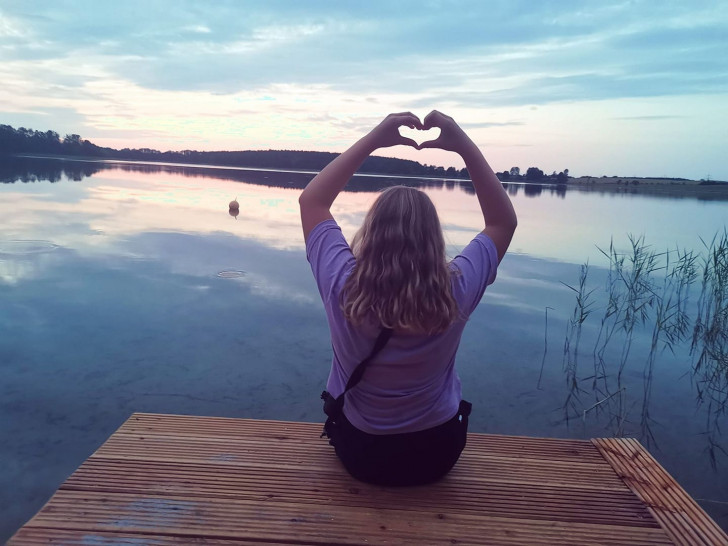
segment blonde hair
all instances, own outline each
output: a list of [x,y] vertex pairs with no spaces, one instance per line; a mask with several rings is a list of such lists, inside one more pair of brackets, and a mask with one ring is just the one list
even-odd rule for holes
[[450,280],[451,275],[446,259],[444,238],[436,210],[431,200],[423,191],[403,186],[394,186],[383,191],[369,210],[362,226],[353,238],[351,247],[357,263],[345,284],[342,293],[342,307],[345,316],[352,324],[361,325],[375,320],[385,327],[430,335],[446,330],[458,316],[457,305],[452,295]]

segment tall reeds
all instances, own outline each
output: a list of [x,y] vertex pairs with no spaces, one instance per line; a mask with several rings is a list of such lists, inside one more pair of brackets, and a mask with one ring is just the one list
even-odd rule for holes
[[694,321],[690,353],[693,358],[692,370],[699,403],[708,405],[708,418],[706,433],[709,444],[708,450],[712,463],[716,465],[716,456],[719,451],[728,456],[725,449],[718,444],[718,436],[720,432],[719,419],[724,416],[728,407],[728,231],[724,229],[723,234],[716,234],[710,243],[703,242],[706,252],[702,260],[701,292],[697,304],[697,315]]
[[577,404],[579,391],[578,378],[578,367],[579,347],[584,323],[591,313],[593,304],[591,297],[594,290],[586,290],[586,284],[589,268],[587,263],[581,266],[578,285],[574,287],[564,283],[566,287],[576,293],[576,303],[571,318],[568,320],[563,352],[563,366],[566,376],[567,387],[569,393],[564,404],[565,413],[567,420],[569,415],[569,409],[575,409]]
[[[658,252],[645,243],[644,237],[629,236],[629,246],[627,252],[619,252],[611,240],[608,249],[599,251],[608,261],[603,300],[594,298],[595,288],[588,288],[589,264],[581,265],[577,286],[566,286],[575,293],[575,306],[567,323],[563,354],[563,366],[567,384],[567,395],[564,405],[567,419],[580,414],[584,419],[590,411],[607,415],[607,427],[614,436],[624,436],[627,424],[634,424],[632,409],[639,406],[639,435],[648,445],[654,441],[650,411],[654,374],[659,372],[661,357],[667,351],[673,355],[686,355],[686,371],[693,377],[698,403],[706,405],[710,416],[707,431],[712,461],[719,450],[725,452],[718,442],[719,420],[728,410],[728,232],[724,229],[709,244],[704,242],[705,252],[678,249]],[[592,352],[593,373],[587,377],[580,377],[579,351],[584,325],[591,315],[599,316]],[[641,393],[625,382],[625,371],[642,365]],[[590,380],[594,402],[587,407],[580,407],[580,395],[588,391],[583,385]],[[691,307],[691,294],[702,271],[700,295]],[[635,354],[633,350],[637,339],[646,349]]]

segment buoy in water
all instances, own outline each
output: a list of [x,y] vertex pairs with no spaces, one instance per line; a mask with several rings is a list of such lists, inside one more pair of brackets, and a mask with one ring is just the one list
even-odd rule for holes
[[229,209],[232,210],[239,210],[239,204],[237,200],[237,198],[234,199],[234,200],[229,203]]

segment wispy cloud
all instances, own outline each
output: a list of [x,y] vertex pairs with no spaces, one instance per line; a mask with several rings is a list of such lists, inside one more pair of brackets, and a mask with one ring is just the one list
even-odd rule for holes
[[198,34],[209,34],[212,32],[210,28],[204,25],[188,25],[181,28],[185,31]]
[[656,121],[677,119],[681,119],[686,116],[668,115],[645,115],[643,116],[629,116],[617,117],[611,118],[616,120],[631,121]]
[[519,126],[525,123],[521,121],[508,121],[506,122],[465,122],[458,124],[465,129],[474,129],[485,128],[498,127],[515,126]]

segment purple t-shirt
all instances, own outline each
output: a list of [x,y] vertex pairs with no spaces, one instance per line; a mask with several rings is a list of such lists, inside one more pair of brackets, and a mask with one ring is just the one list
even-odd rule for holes
[[[369,363],[361,381],[346,394],[344,413],[352,424],[362,431],[373,434],[392,434],[423,430],[446,422],[456,414],[461,398],[461,384],[455,369],[455,356],[467,318],[478,305],[487,286],[495,280],[498,262],[496,247],[489,237],[480,232],[450,264],[452,292],[463,318],[457,320],[444,332],[433,336],[394,334],[381,352]],[[344,391],[347,380],[356,367],[371,351],[379,331],[355,327],[346,319],[341,308],[340,294],[356,260],[339,227],[333,219],[318,224],[310,233],[306,245],[307,255],[326,310],[334,356],[326,388],[335,398]]]

